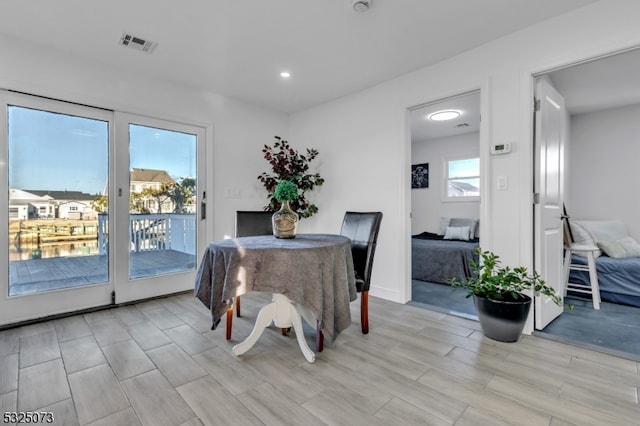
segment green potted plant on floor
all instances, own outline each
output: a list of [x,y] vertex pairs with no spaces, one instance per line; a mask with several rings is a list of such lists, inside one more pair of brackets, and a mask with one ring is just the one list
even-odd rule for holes
[[506,342],[514,342],[518,340],[528,316],[532,301],[531,297],[522,292],[527,290],[550,297],[554,303],[561,305],[562,301],[553,288],[547,285],[536,272],[529,273],[525,267],[501,267],[499,257],[490,251],[483,251],[478,247],[479,260],[471,263],[472,275],[465,279],[453,278],[448,282],[455,288],[464,288],[467,292],[467,297],[474,297],[474,301],[482,329],[484,335],[495,340]]

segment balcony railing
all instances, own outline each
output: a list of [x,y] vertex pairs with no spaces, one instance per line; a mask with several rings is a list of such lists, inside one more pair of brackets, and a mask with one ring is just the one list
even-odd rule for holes
[[[183,214],[169,213],[167,214],[130,214],[129,228],[130,242],[130,252],[140,252],[151,251],[172,250],[194,255],[196,251],[196,214]],[[99,254],[106,254],[108,249],[108,237],[109,233],[108,218],[107,214],[98,214],[98,238]]]

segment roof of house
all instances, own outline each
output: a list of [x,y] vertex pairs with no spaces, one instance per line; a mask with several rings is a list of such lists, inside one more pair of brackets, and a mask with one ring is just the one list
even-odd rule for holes
[[86,207],[87,205],[87,203],[75,200],[70,200],[72,201],[68,201],[61,203],[60,202],[60,207],[70,205],[81,205]]
[[13,204],[14,200],[35,201],[43,201],[42,196],[34,193],[34,191],[28,191],[14,188],[10,188],[9,198]]
[[461,191],[468,192],[478,192],[479,188],[476,186],[465,182],[457,181],[450,181],[449,184],[453,187]]
[[90,201],[95,199],[96,195],[85,193],[78,191],[71,191],[63,190],[65,191],[51,190],[23,190],[26,192],[36,195],[40,197],[46,197],[50,199],[59,200],[83,200]]
[[175,180],[164,170],[149,169],[133,168],[131,171],[131,182],[146,182],[169,183],[175,183]]

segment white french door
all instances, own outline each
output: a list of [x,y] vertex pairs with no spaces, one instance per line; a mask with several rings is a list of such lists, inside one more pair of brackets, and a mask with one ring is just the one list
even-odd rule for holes
[[198,254],[203,252],[206,242],[197,236],[205,235],[204,222],[201,211],[203,207],[205,158],[203,154],[205,135],[203,128],[130,114],[116,112],[116,140],[126,143],[127,149],[121,149],[116,156],[116,215],[118,219],[115,231],[118,238],[115,243],[116,253],[116,303],[167,294],[193,288]]
[[204,220],[200,218],[200,196],[204,194],[204,128],[8,92],[0,91],[0,192],[4,201],[0,207],[0,325],[8,324],[73,311],[172,293],[192,288],[196,267],[196,254],[203,251]]

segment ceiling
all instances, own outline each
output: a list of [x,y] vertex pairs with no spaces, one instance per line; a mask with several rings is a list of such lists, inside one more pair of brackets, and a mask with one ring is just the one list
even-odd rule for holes
[[[352,9],[350,0],[137,0],[88,1],[84,0],[2,0],[0,7],[0,34],[75,54],[120,70],[225,95],[284,112],[295,112],[363,89],[453,56],[528,26],[586,5],[597,0],[453,0],[439,1],[417,0],[373,0],[369,12],[357,13]],[[124,32],[159,44],[151,55],[121,46],[119,40]],[[285,69],[292,74],[284,81],[279,75]]]
[[[465,94],[425,105],[411,111],[411,138],[412,142],[418,142],[447,137],[473,132],[479,132],[480,122],[480,91]],[[443,110],[454,110],[460,112],[460,116],[454,119],[445,121],[433,121],[428,118],[430,114]]]
[[548,74],[556,89],[565,99],[565,105],[570,114],[579,114],[640,103],[640,49],[635,49],[554,71]]
[[[569,115],[582,114],[630,105],[640,104],[640,48],[598,58],[594,58],[582,63],[551,71],[547,73],[557,91],[563,96]],[[418,142],[452,136],[465,133],[479,131],[480,117],[480,93],[476,92],[434,102],[411,111],[411,138],[413,142]],[[458,110],[462,112],[460,117],[451,121],[435,122],[424,118],[435,111],[445,109]],[[464,122],[469,126],[458,126]]]

